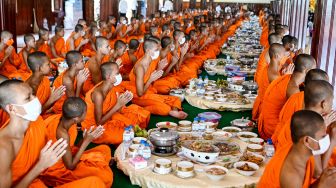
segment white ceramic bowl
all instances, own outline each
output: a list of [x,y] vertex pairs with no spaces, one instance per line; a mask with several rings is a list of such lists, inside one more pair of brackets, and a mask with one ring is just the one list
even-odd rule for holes
[[192,125],[192,122],[191,121],[183,120],[178,122],[179,126],[184,127],[188,127]]
[[155,172],[159,174],[169,174],[172,170],[172,161],[168,159],[162,158],[158,158],[160,159],[155,160],[154,165],[154,170],[153,168],[154,172]]
[[247,146],[247,150],[248,152],[257,153],[262,153],[264,150],[263,146],[258,144],[248,144]]
[[185,141],[183,145],[182,143],[182,152],[184,156],[194,161],[209,164],[214,163],[216,162],[218,157],[220,153],[220,149],[215,146],[213,146],[215,150],[215,151],[210,153],[206,152],[200,152],[189,149],[186,145],[190,145],[189,144],[194,141]]
[[264,140],[261,138],[250,138],[249,142],[252,144],[256,144],[263,145],[264,144]]
[[214,97],[212,96],[206,96],[204,97],[206,100],[210,100],[210,101],[214,100]]
[[127,151],[127,156],[130,158],[132,158],[136,156],[137,154],[138,149],[140,145],[141,144],[134,144],[130,145],[129,149]]
[[[242,140],[242,141],[249,142],[250,139],[251,138],[255,138],[259,136],[255,133],[251,132],[240,132],[238,133],[237,134],[238,138]],[[246,137],[247,135],[248,137]],[[250,138],[248,138],[249,136]]]
[[233,134],[228,132],[222,131],[218,131],[213,133],[212,134],[215,140],[223,141],[227,141],[233,137]]
[[141,144],[139,143],[143,140],[146,141],[147,139],[143,137],[135,137],[132,142],[134,144]]
[[207,70],[207,74],[211,76],[217,75],[216,74],[216,72],[211,70]]
[[[213,165],[215,166],[209,166],[205,169],[205,173],[209,179],[213,180],[214,181],[218,181],[224,178],[227,173],[228,173],[228,169],[224,167],[220,166],[217,166]],[[225,171],[225,174],[220,175],[216,175],[208,173],[207,171],[212,168],[217,168]]]
[[[246,176],[252,176],[259,168],[260,167],[256,164],[251,162],[241,161],[240,162],[236,162],[234,165],[234,167],[237,171],[240,174]],[[249,164],[247,165],[255,170],[251,171],[244,171],[237,168],[240,167],[246,164],[247,164]]]
[[194,174],[194,164],[192,162],[186,161],[179,161],[178,163],[177,161],[176,168],[176,174],[181,177],[184,178],[192,177]]
[[[227,126],[229,127],[223,127],[222,129],[223,131],[231,133],[233,136],[234,136],[238,135],[236,134],[242,131],[240,128],[232,126]],[[236,132],[232,132],[231,130],[236,130]]]
[[176,130],[177,128],[177,124],[173,122],[158,122],[156,125],[156,127],[161,128],[167,128]]

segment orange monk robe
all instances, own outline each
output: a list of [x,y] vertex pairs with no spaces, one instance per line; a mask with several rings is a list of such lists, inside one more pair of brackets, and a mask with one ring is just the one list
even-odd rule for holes
[[[136,83],[135,78],[136,80],[136,76],[134,73],[134,68],[129,75],[130,81],[126,88],[134,93],[134,97],[132,101],[133,103],[145,108],[145,109],[149,111],[153,114],[165,116],[169,115],[169,112],[174,108],[181,109],[181,102],[179,98],[177,97],[157,94],[157,90],[152,86],[149,87],[144,95],[140,97],[138,95],[137,97]],[[156,69],[159,59],[152,61],[147,71],[144,76],[144,84],[149,80],[150,76]]]
[[41,45],[39,46],[38,51],[44,52],[50,59],[53,59],[54,58],[52,54],[51,49],[47,41],[46,41]]
[[[109,163],[111,159],[111,151],[109,147],[105,145],[100,145],[84,152],[81,157],[75,169],[71,170],[67,169],[62,159],[59,160],[56,164],[44,171],[41,177],[44,183],[48,186],[56,186],[61,185],[83,178],[92,176],[96,176],[100,178],[105,183],[106,187],[111,187],[113,179],[113,174],[111,168],[109,167]],[[46,130],[47,139],[55,142],[57,139],[57,128],[60,122],[61,117],[60,113],[56,115],[53,115],[46,119],[45,123],[47,127]],[[79,148],[75,146],[75,141],[77,137],[77,124],[72,125],[68,131],[70,138],[69,145],[71,149],[74,154],[78,151]]]
[[[290,120],[292,116],[295,112],[303,109],[304,103],[304,92],[302,91],[303,92],[296,93],[291,96],[287,101],[283,107],[280,113],[279,118],[279,122],[274,133],[272,137],[273,144],[277,147],[278,143],[278,138],[284,127],[288,120]],[[287,138],[289,137],[287,136],[286,136]]]
[[261,114],[258,120],[258,131],[262,138],[266,139],[271,138],[275,130],[277,125],[279,122],[279,115],[283,107],[287,100],[287,96],[286,95],[287,91],[287,87],[291,77],[291,75],[285,75],[278,78],[271,83],[267,89],[265,93],[263,102],[262,107]]
[[193,26],[189,27],[188,27],[185,32],[185,33],[189,35],[189,34],[191,30],[195,30],[195,27]]
[[[23,56],[24,50],[25,52],[26,47],[25,47],[22,49],[21,50],[18,55],[20,61],[20,65],[18,71],[20,72],[31,73],[31,71],[29,67],[27,65]],[[29,52],[29,54],[35,51],[36,50],[32,49]],[[28,57],[28,54],[27,55]]]
[[57,55],[61,57],[65,57],[62,55],[67,52],[66,49],[65,41],[63,37],[59,37],[61,38],[58,38],[54,45],[55,50]]
[[[87,43],[81,47],[80,51],[83,56],[87,57],[91,57],[95,55],[96,53],[97,52],[93,49],[92,44],[91,42],[89,42]],[[95,44],[96,38],[94,38],[91,40],[93,43],[94,44]]]
[[[35,122],[30,123],[29,127],[26,132],[21,146],[12,164],[12,179],[13,185],[17,184],[36,164],[39,160],[40,152],[47,142],[46,131],[46,125],[40,116]],[[67,184],[62,185],[57,188],[64,188],[85,187],[97,187],[102,188],[106,186],[101,180],[96,177],[90,177]],[[48,188],[41,180],[37,178],[30,184],[29,188]]]
[[[64,48],[64,52],[66,53],[70,51],[70,45],[71,35],[67,40]],[[83,37],[78,37],[80,38],[75,39],[74,44],[74,49],[76,49],[80,44],[83,39]]]
[[[127,43],[127,40],[128,36],[127,35],[123,37],[120,36],[118,32],[117,34],[117,36],[116,40],[120,40],[126,43]],[[126,33],[127,29],[127,26],[125,25],[123,25],[121,29],[121,31],[123,34]]]
[[122,67],[120,69],[120,74],[125,75],[129,75],[130,71],[132,70],[134,65],[133,64],[131,60],[130,61],[129,53],[127,50],[120,58],[122,61]]
[[139,28],[141,35],[144,35],[146,32],[146,28],[145,23],[141,23],[139,27]]
[[144,43],[142,43],[144,42],[140,43],[138,48],[136,52],[135,53],[136,58],[137,56],[137,59],[141,59],[144,55],[144,51],[143,47]]
[[[16,52],[15,53],[15,49],[13,49],[11,54],[7,59],[7,60],[3,62],[3,60],[5,56],[5,52],[6,48],[4,50],[0,51],[0,62],[4,65],[1,65],[0,70],[0,75],[7,77],[14,72],[16,72],[19,68],[21,62]],[[12,62],[9,60],[12,59]]]
[[[110,120],[103,124],[105,130],[102,136],[95,140],[94,139],[94,143],[120,144],[122,141],[122,139],[124,128],[130,125],[138,125],[143,129],[147,127],[150,117],[150,112],[136,105],[132,104],[132,105],[123,108],[119,111],[114,113]],[[83,129],[88,129],[92,126],[96,126],[97,124],[95,118],[94,109],[95,111],[95,106],[92,100],[92,94],[94,90],[99,84],[92,89],[86,94],[85,101],[87,105],[87,114],[85,120],[81,124]],[[105,114],[115,106],[117,102],[118,98],[116,94],[117,92],[121,94],[124,90],[119,86],[111,89],[106,96],[103,102],[103,114]]]
[[269,30],[268,26],[264,26],[266,27],[263,27],[260,39],[260,43],[264,48],[265,46],[265,48],[269,46],[268,38],[268,34]]
[[267,66],[263,68],[260,72],[260,78],[257,80],[259,81],[258,86],[258,95],[254,103],[252,111],[252,118],[255,122],[259,117],[262,109],[262,104],[264,96],[265,93],[270,83],[269,84],[268,73],[268,64]]
[[[277,150],[275,154],[270,161],[266,166],[262,176],[259,182],[257,187],[260,188],[280,188],[280,181],[281,171],[284,163],[292,147],[293,146],[291,144]],[[302,188],[309,188],[312,180],[313,180],[314,170],[314,158],[312,157],[307,161],[306,168],[306,172],[304,176],[304,181],[302,185]]]
[[266,60],[266,56],[268,52],[269,48],[268,46],[267,48],[265,48],[262,52],[259,57],[259,59],[256,70],[254,77],[254,79],[258,84],[261,77],[261,71],[269,64]]

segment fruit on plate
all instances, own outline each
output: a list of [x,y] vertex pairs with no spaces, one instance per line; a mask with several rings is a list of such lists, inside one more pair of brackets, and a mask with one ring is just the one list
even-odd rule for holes
[[147,130],[143,129],[140,128],[139,125],[135,125],[134,128],[135,136],[138,137],[142,137],[147,138],[148,137],[148,133]]

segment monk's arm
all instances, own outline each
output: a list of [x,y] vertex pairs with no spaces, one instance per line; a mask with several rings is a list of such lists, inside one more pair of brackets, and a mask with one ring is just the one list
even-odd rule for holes
[[139,67],[138,68],[133,71],[135,71],[136,79],[136,85],[137,95],[141,97],[142,96],[144,95],[152,82],[150,79],[148,80],[146,84],[144,84],[144,80],[143,80],[144,78],[143,77],[145,73],[143,69],[144,68]]
[[28,69],[30,69],[28,63],[27,62],[28,54],[26,50],[23,51],[23,56],[24,62],[22,63],[25,63]]
[[69,97],[75,97],[76,95],[75,91],[74,90],[74,84],[69,78],[63,77],[63,84],[66,88],[65,93],[66,91],[66,95],[69,99]]
[[322,173],[324,168],[323,167],[323,156],[319,155],[318,156],[314,156],[314,172],[313,177],[316,178],[316,179],[320,177]]
[[4,62],[8,59],[8,57],[11,62],[11,58],[9,58],[9,56],[10,57],[12,53],[7,53],[7,49],[6,49],[4,58],[3,58],[1,62],[0,60],[0,69],[4,64]]
[[173,57],[170,64],[169,65],[163,74],[163,78],[164,77],[171,72],[171,70],[175,67],[179,60],[180,59],[176,58]]
[[71,38],[69,42],[70,46],[69,51],[74,50],[75,50],[74,39]]
[[[74,170],[75,169],[77,165],[80,160],[81,155],[82,155],[89,143],[84,141],[83,141],[77,152],[73,158],[72,154],[71,149],[69,145],[65,148],[66,152],[62,159],[64,163],[66,168],[70,170]],[[60,133],[62,134],[57,134],[57,139],[63,138],[63,139],[67,141],[67,143],[70,143],[70,138],[68,134],[66,134]]]
[[111,119],[112,115],[119,110],[123,106],[119,106],[117,101],[115,106],[104,115],[103,112],[103,97],[100,93],[96,92],[95,91],[92,95],[92,100],[94,103],[94,108],[95,120],[98,125],[102,125],[104,124]]
[[95,85],[99,83],[100,81],[101,83],[101,76],[99,70],[101,68],[96,66],[92,63],[90,63],[89,66],[89,70],[92,77],[92,79]]

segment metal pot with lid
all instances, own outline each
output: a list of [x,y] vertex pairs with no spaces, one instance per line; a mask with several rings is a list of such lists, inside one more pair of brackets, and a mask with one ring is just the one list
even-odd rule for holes
[[167,128],[159,128],[161,129],[156,129],[151,131],[149,135],[150,142],[156,147],[172,147],[176,145],[178,140],[179,136],[177,132]]

